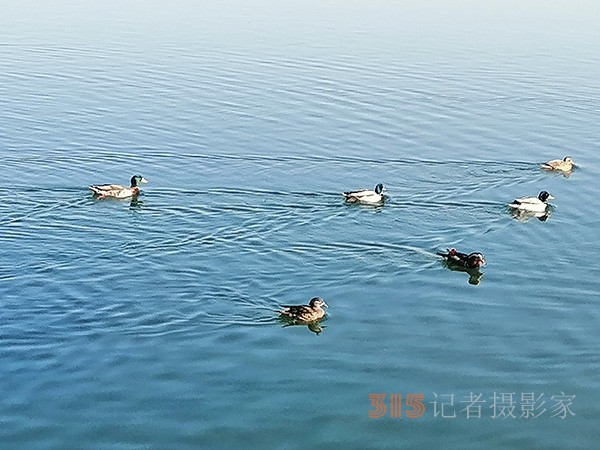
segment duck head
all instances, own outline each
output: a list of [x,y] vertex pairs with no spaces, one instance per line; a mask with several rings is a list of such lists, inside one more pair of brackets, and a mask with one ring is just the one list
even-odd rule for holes
[[312,308],[318,308],[329,307],[321,297],[315,297],[310,300],[309,305]]
[[137,187],[138,183],[146,183],[148,182],[145,178],[140,175],[133,175],[131,179],[131,187]]
[[473,269],[481,267],[485,265],[486,263],[483,253],[475,252],[470,254],[469,254],[466,261],[466,266]]
[[541,191],[538,197],[539,200],[545,203],[549,200],[551,200],[555,198],[548,192],[544,190],[545,191]]
[[565,156],[563,160],[565,162],[569,163],[573,163],[573,161],[571,157],[569,156]]
[[375,192],[378,194],[383,194],[381,193],[385,191],[385,187],[382,183],[378,183],[375,188]]

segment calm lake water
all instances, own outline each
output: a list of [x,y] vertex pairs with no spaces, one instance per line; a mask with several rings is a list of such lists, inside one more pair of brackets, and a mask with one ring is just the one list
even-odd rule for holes
[[[600,172],[600,6],[592,2],[439,2],[246,1],[166,2],[26,2],[7,0],[0,21],[0,448],[180,449],[185,448],[596,448],[600,437],[599,180]],[[284,327],[275,314],[282,305],[304,303],[318,294],[331,306],[318,335],[305,326]],[[484,253],[488,261],[478,285],[469,284],[469,274],[446,269],[434,252],[450,247]],[[517,196],[537,195],[544,188],[556,197],[549,220],[515,220],[504,206]],[[93,200],[87,184],[125,183],[137,172],[150,180],[137,202]],[[339,192],[380,183],[386,183],[388,199],[381,208],[345,205]],[[419,418],[392,418],[389,394],[424,394],[425,413]],[[569,177],[540,171],[539,162],[571,155],[579,166]],[[386,393],[387,415],[375,420],[369,395]],[[482,394],[480,418],[467,402],[471,394]],[[493,393],[507,393],[497,410],[494,418]],[[535,419],[523,417],[533,392]]]

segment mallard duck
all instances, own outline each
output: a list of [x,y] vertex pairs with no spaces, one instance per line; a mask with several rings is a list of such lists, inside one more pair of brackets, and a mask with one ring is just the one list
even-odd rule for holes
[[553,170],[565,172],[570,172],[574,166],[574,162],[570,156],[566,156],[561,161],[560,159],[548,161],[548,162],[541,164],[541,168],[548,170]]
[[546,210],[549,206],[547,201],[555,198],[551,194],[544,190],[545,191],[541,191],[537,198],[535,197],[527,197],[515,199],[512,203],[508,205],[510,208],[527,211],[536,212],[542,212]]
[[380,183],[375,186],[374,190],[363,189],[354,191],[348,191],[343,193],[346,201],[350,203],[371,203],[369,204],[381,203],[384,199],[383,193],[385,190],[384,184]]
[[134,175],[131,179],[131,185],[129,188],[119,185],[93,185],[89,187],[98,198],[103,198],[107,197],[116,198],[125,198],[139,196],[140,190],[137,183],[147,183],[147,180],[140,175]]
[[325,312],[322,308],[328,306],[321,297],[313,297],[307,305],[284,306],[280,314],[282,317],[295,323],[307,324],[308,323],[317,321],[321,319],[325,316]]
[[459,252],[453,248],[447,250],[447,252],[438,252],[437,255],[442,256],[447,262],[450,265],[462,267],[466,269],[476,269],[485,265],[486,263],[483,253],[475,252],[468,254]]

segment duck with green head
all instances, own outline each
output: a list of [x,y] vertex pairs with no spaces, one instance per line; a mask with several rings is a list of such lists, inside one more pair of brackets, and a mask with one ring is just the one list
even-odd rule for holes
[[374,190],[364,189],[353,191],[348,191],[343,193],[346,202],[351,203],[374,204],[379,204],[383,203],[384,199],[383,193],[386,189],[382,183],[380,183],[375,186]]
[[140,175],[133,175],[130,182],[130,187],[126,187],[121,185],[112,184],[108,185],[95,185],[89,186],[95,196],[100,199],[103,198],[116,198],[121,199],[138,196],[141,193],[137,183],[147,183],[146,179]]
[[514,210],[520,210],[532,212],[545,212],[549,207],[548,201],[555,198],[548,192],[544,190],[539,193],[538,197],[526,197],[518,198],[514,200],[507,206]]

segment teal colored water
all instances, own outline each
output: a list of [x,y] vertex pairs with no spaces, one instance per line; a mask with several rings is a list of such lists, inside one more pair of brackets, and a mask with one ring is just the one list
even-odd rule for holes
[[[46,5],[5,1],[0,27],[0,448],[426,448],[596,448],[600,432],[599,199],[600,43],[597,30],[600,8],[591,1],[558,5],[539,2],[424,2],[163,2],[55,2]],[[305,326],[284,326],[275,313],[283,305],[304,303],[318,294],[330,305],[318,335]],[[469,284],[469,274],[447,269],[434,252],[450,247],[484,253],[487,261],[478,285]],[[556,197],[548,220],[515,220],[504,206],[516,197],[538,194],[544,188]],[[125,183],[138,172],[149,180],[137,202],[92,199],[87,184]],[[345,205],[340,192],[385,182],[388,198],[382,208]],[[389,394],[424,393],[425,413],[419,418],[390,418]],[[540,171],[539,162],[571,155],[579,167],[569,176]],[[370,394],[386,394],[386,417],[369,419]],[[469,393],[482,394],[481,418],[465,416]],[[493,417],[493,393],[506,393],[503,411],[517,417]],[[527,409],[526,394],[535,393],[537,419],[520,417]],[[572,400],[564,420],[558,416],[561,393]],[[435,410],[453,394],[455,403],[441,417]]]

